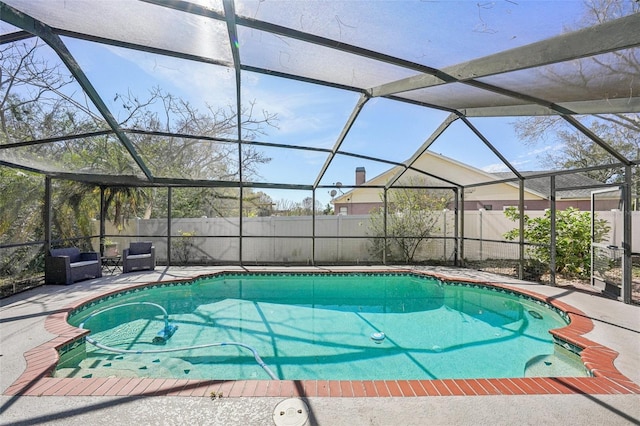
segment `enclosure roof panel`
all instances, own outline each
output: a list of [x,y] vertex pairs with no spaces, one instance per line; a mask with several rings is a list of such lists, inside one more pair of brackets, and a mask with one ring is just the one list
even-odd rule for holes
[[267,70],[284,74],[290,74],[307,79],[326,82],[336,85],[351,87],[364,90],[384,83],[417,75],[419,72],[382,61],[348,53],[343,51],[283,36],[277,36],[267,32],[239,27],[239,42],[241,43],[240,56],[243,65]]
[[466,1],[429,2],[419,1],[276,1],[242,0],[236,2],[236,11],[240,17],[269,23],[312,35],[337,41],[341,44],[356,46],[372,51],[424,65],[438,68],[450,66],[559,35],[572,26],[579,30],[584,24],[577,23],[566,8],[563,14],[556,1],[520,2],[487,2],[481,3]]
[[[266,72],[283,73],[295,77],[363,89],[370,88],[373,96],[392,95],[427,103],[431,95],[429,90],[416,90],[437,84],[480,81],[484,83],[460,98],[460,89],[452,89],[452,100],[435,104],[462,110],[486,107],[508,116],[507,110],[495,109],[500,106],[579,102],[586,110],[570,112],[579,113],[597,109],[599,104],[610,111],[609,99],[629,98],[629,91],[640,84],[626,77],[620,55],[638,55],[634,47],[640,45],[640,16],[632,14],[596,27],[575,20],[575,2],[565,2],[561,8],[556,2],[491,3],[482,5],[471,2],[356,2],[238,1],[235,7],[237,15],[231,21],[238,29],[238,40],[230,41],[222,1],[146,1],[124,0],[101,2],[86,0],[61,0],[35,1],[5,0],[6,4],[63,34],[120,44],[233,66],[233,49],[238,48],[241,63],[235,66],[258,67]],[[585,67],[578,62],[612,52],[599,68],[591,67],[584,76]],[[591,77],[595,80],[581,87],[579,79]],[[496,94],[513,99],[496,100]],[[10,31],[11,26],[3,24],[3,32]]]
[[4,3],[47,25],[64,33],[74,34],[80,38],[97,39],[117,44],[131,44],[150,49],[157,49],[162,51],[231,63],[231,50],[229,45],[226,24],[222,21],[182,12],[136,0],[93,1],[87,0],[60,1],[56,0],[40,1],[19,1],[11,0]]
[[[558,115],[603,148],[618,161],[628,165],[634,160],[624,158],[571,116],[586,114],[640,113],[638,66],[640,53],[640,6],[637,2],[611,1],[605,15],[589,9],[582,0],[556,1],[483,2],[457,1],[432,2],[415,0],[389,1],[136,0],[0,0],[0,46],[10,46],[31,35],[49,45],[77,80],[83,93],[68,94],[90,101],[148,180],[173,179],[172,175],[154,173],[145,159],[114,117],[125,115],[133,105],[121,102],[122,94],[95,90],[111,77],[99,65],[103,59],[122,71],[110,78],[128,79],[134,91],[150,74],[169,81],[190,96],[232,94],[231,108],[241,114],[248,111],[275,110],[282,120],[305,108],[325,102],[345,116],[354,109],[336,141],[314,142],[291,136],[301,124],[293,120],[280,122],[285,140],[271,147],[272,152],[285,151],[282,146],[310,147],[320,143],[326,162],[316,177],[303,185],[337,180],[325,175],[337,153],[349,155],[340,147],[353,126],[365,102],[385,100],[415,105],[460,117],[503,117]],[[339,90],[342,97],[296,101],[286,83],[293,81]],[[265,130],[258,127],[252,136],[237,125],[237,136],[225,141],[238,144],[240,153]],[[389,159],[369,154],[367,147],[358,146],[355,158],[385,163]],[[242,178],[240,167],[237,180],[273,186],[287,181],[276,177],[260,182]],[[29,156],[6,153],[1,156],[8,165],[23,159],[26,165]],[[256,81],[268,74],[275,88],[263,91]],[[343,102],[351,91],[362,100],[356,105]],[[176,62],[158,60],[158,54],[180,61],[180,69],[171,68]],[[87,61],[84,50],[90,44],[95,61]],[[186,173],[174,179],[202,178],[195,173]],[[12,150],[0,137],[0,150]],[[200,67],[216,66],[216,72],[203,71]],[[81,64],[71,52],[85,59]],[[199,104],[206,104],[208,98],[202,96]],[[162,114],[152,106],[149,113]],[[411,146],[420,149],[420,141]]]

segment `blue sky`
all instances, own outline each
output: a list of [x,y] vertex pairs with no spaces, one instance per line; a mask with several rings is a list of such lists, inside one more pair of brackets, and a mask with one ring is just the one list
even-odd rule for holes
[[[222,107],[235,104],[234,75],[230,69],[195,63],[117,48],[92,45],[87,42],[69,40],[71,49],[102,97],[118,118],[124,115],[120,100],[114,100],[115,94],[130,91],[143,99],[154,86],[160,86],[170,93],[181,96],[204,109],[204,103]],[[358,95],[350,92],[262,75],[243,73],[243,102],[255,101],[258,114],[263,109],[278,116],[278,128],[268,129],[268,134],[259,137],[259,141],[331,149],[358,100]],[[410,157],[449,114],[380,98],[368,101],[341,147],[343,151],[401,162]],[[271,149],[263,148],[264,153],[273,159],[261,169],[263,181],[297,184],[312,184],[328,156],[324,153],[296,150]],[[432,145],[431,150],[487,171],[504,171],[505,167],[462,122],[457,121]],[[530,170],[540,168],[532,151],[538,151],[541,147],[527,147],[518,141],[513,129],[513,118],[482,118],[471,121],[517,168]],[[388,164],[341,156],[329,168],[321,183],[327,185],[340,182],[346,185],[354,184],[355,167],[366,166],[368,179],[391,168]],[[291,198],[297,201],[311,194],[286,191],[267,191],[274,199]],[[317,196],[324,206],[329,200],[324,191],[318,191]]]
[[[202,108],[206,103],[217,108],[235,104],[235,77],[232,69],[214,66],[70,39],[65,39],[74,55],[114,114],[121,117],[124,112],[120,100],[114,100],[115,94],[130,92],[143,99],[155,85]],[[245,103],[255,101],[257,114],[263,109],[278,116],[278,127],[259,137],[260,141],[332,149],[359,96],[350,92],[258,74],[242,72],[242,98]],[[378,98],[367,103],[342,146],[342,150],[400,162],[410,157],[449,114]],[[436,9],[465,8],[459,21],[453,21],[477,40],[478,46],[489,45],[486,52],[480,50],[473,53],[480,57],[496,49],[525,44],[530,40],[517,40],[518,28],[528,19],[531,8],[543,8],[550,13],[543,21],[530,24],[528,37],[541,38],[560,33],[567,17],[574,11],[577,20],[582,9],[580,1],[509,1],[491,2],[437,2]],[[264,153],[273,159],[259,171],[263,181],[296,184],[312,184],[325,161],[326,153],[265,148]],[[553,148],[552,142],[545,146],[527,146],[517,139],[513,126],[514,118],[484,118],[470,120],[503,154],[519,170],[539,170],[538,154]],[[458,120],[432,146],[430,150],[486,171],[506,171],[497,157]],[[392,167],[387,164],[340,156],[329,168],[320,183],[328,185],[339,181],[346,185],[353,185],[355,167],[366,166],[368,179]],[[267,191],[274,200],[289,198],[298,201],[311,194],[286,191]],[[350,9],[346,7],[340,13],[340,31],[352,31]],[[397,45],[398,55],[416,54],[415,49],[387,39]],[[447,45],[447,41],[429,40],[422,54],[433,54],[432,45]],[[452,47],[450,61],[457,63],[454,53],[460,40],[449,40]],[[330,200],[325,191],[317,191],[318,198],[324,205]],[[275,13],[257,2],[254,7],[261,7],[260,13]],[[349,3],[331,3],[340,7]],[[316,21],[310,26],[326,24]],[[298,7],[304,7],[303,3],[294,3]],[[433,18],[429,24],[438,25]],[[384,2],[387,6],[395,2]]]

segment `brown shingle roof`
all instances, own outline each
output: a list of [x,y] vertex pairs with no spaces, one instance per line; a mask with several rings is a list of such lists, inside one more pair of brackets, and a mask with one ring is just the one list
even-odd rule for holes
[[[557,191],[557,197],[565,199],[586,199],[590,198],[591,192],[599,188],[603,183],[584,174],[580,173],[574,173],[572,174],[562,174],[556,175],[556,188],[577,188]],[[543,172],[537,171],[520,172],[525,178],[525,187],[530,190],[535,191],[546,196],[550,196],[550,177],[543,177],[526,179],[527,176],[533,176]],[[513,175],[508,172],[498,172],[493,174],[500,178],[512,177]]]

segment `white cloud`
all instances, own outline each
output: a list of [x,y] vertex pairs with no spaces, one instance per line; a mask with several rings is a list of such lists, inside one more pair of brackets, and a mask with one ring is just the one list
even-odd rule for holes
[[235,103],[235,77],[233,69],[166,56],[162,56],[143,52],[107,46],[106,48],[112,53],[123,59],[149,76],[149,80],[144,82],[148,87],[159,86],[171,93],[185,98],[199,106],[207,102],[213,105],[221,106]]
[[502,163],[494,163],[486,166],[481,167],[481,171],[482,170],[488,173],[491,173],[506,172],[510,170]]
[[[543,154],[561,149],[561,147],[557,144],[550,144],[539,148],[528,151],[518,155],[516,160],[510,162],[512,166],[521,171],[527,170],[534,170],[540,167],[539,159],[541,154]],[[506,172],[510,171],[507,166],[502,163],[494,163],[481,167],[481,170],[490,173]]]
[[[501,163],[494,163],[489,165],[481,167],[481,170],[490,173],[509,172],[510,170],[505,164]],[[532,160],[524,160],[522,161],[515,161],[510,163],[513,167],[520,170],[524,170],[523,166],[532,162]]]
[[555,151],[560,149],[560,146],[557,144],[553,144],[551,145],[547,145],[540,147],[541,148],[531,150],[523,153],[518,156],[518,158],[530,158],[551,151]]

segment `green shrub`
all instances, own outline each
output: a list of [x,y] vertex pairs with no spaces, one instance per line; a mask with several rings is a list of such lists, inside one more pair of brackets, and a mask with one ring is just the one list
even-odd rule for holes
[[[556,212],[556,272],[568,277],[588,278],[590,273],[591,225],[591,212],[583,212],[571,207],[565,210]],[[524,241],[534,245],[527,248],[527,252],[532,260],[539,265],[547,265],[547,272],[550,264],[550,251],[551,213],[548,209],[542,217],[532,218],[524,214]],[[607,222],[601,219],[596,219],[594,225],[594,242],[601,242],[610,229]],[[505,210],[505,216],[513,221],[519,221],[519,213],[517,209],[512,207]],[[513,229],[503,236],[509,240],[516,240],[519,236],[519,229]]]

